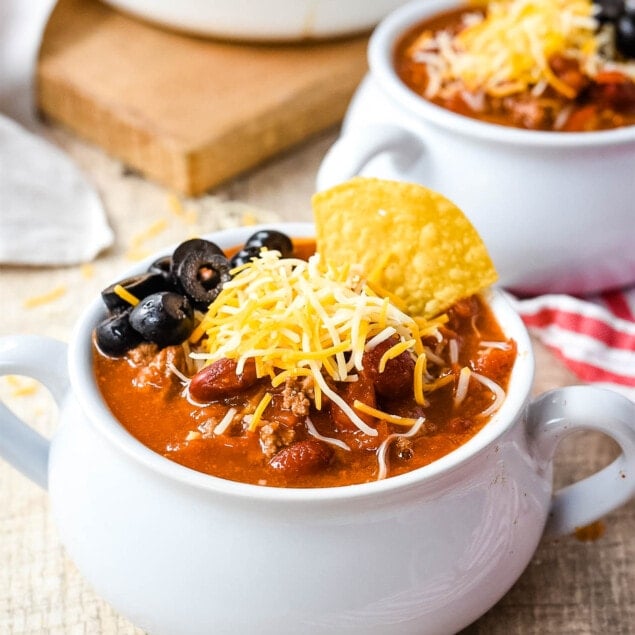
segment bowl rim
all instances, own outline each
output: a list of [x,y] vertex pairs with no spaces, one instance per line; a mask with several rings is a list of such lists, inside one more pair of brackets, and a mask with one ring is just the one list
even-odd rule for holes
[[359,0],[342,2],[338,0],[273,0],[258,3],[247,15],[239,2],[232,0],[191,0],[187,2],[171,2],[167,0],[104,0],[107,4],[117,10],[150,23],[160,25],[173,31],[232,42],[261,43],[277,44],[297,42],[317,42],[346,37],[354,37],[368,33],[384,17],[404,0],[375,0],[372,4]]
[[[515,339],[517,346],[517,358],[510,380],[506,398],[501,407],[480,431],[463,445],[429,465],[380,481],[326,488],[282,488],[249,484],[225,479],[202,473],[174,462],[149,449],[129,433],[110,411],[102,397],[92,371],[92,332],[96,323],[107,314],[100,296],[96,297],[84,311],[77,322],[69,345],[68,364],[72,393],[89,423],[104,439],[135,462],[148,468],[155,474],[197,489],[237,498],[270,503],[304,503],[309,505],[371,497],[433,483],[440,477],[459,468],[479,454],[484,452],[521,419],[529,397],[534,375],[534,358],[529,335],[522,321],[503,291],[491,288],[485,295],[506,335]],[[297,237],[312,237],[315,233],[313,223],[268,223],[254,226],[222,230],[203,235],[224,248],[240,244],[252,233],[261,229],[276,229]],[[169,254],[176,245],[172,245],[139,262],[116,279],[144,271],[159,257]]]
[[559,148],[613,146],[635,142],[635,125],[603,131],[585,132],[537,131],[504,126],[478,120],[455,113],[433,103],[418,95],[404,84],[394,69],[393,60],[396,44],[408,31],[428,18],[445,11],[468,6],[464,0],[413,0],[394,11],[381,21],[372,34],[368,46],[367,54],[370,71],[378,86],[390,101],[404,108],[419,119],[459,134],[478,139],[518,146]]

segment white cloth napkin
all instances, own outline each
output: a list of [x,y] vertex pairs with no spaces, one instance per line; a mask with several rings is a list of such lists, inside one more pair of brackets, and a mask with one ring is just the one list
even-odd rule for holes
[[55,0],[0,0],[0,219],[0,264],[66,265],[89,261],[112,243],[114,238],[97,192],[73,162],[58,149],[37,134],[41,127],[36,118],[33,103],[33,75],[43,30]]

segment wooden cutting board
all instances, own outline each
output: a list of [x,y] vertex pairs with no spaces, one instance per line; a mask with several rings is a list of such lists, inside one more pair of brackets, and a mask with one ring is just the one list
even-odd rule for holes
[[37,70],[37,100],[42,113],[104,149],[145,176],[189,195],[199,194],[341,120],[351,95],[366,71],[366,36],[323,43],[256,45],[222,42],[174,33],[120,13],[95,0],[60,0],[52,13],[44,35]]

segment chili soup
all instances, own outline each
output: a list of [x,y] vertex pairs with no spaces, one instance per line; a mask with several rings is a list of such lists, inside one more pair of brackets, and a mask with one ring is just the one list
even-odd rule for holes
[[[635,41],[635,15],[628,6],[618,2],[592,2],[588,0],[492,0],[472,4],[441,14],[418,25],[408,32],[397,45],[394,58],[395,70],[405,84],[423,98],[459,114],[495,124],[533,130],[572,132],[589,132],[635,125]],[[617,9],[609,13],[609,4]]]
[[[486,303],[478,294],[458,301],[443,314],[425,322],[408,317],[384,299],[351,289],[351,281],[316,274],[312,241],[294,239],[290,257],[282,258],[274,251],[243,267],[241,276],[254,278],[234,299],[220,296],[220,313],[203,315],[186,341],[174,343],[131,340],[131,347],[117,357],[100,351],[100,329],[95,333],[94,372],[103,397],[118,420],[140,441],[164,457],[196,470],[228,479],[262,485],[286,487],[332,487],[387,478],[428,464],[468,441],[502,404],[516,354],[515,343],[505,337]],[[300,353],[295,355],[306,362],[285,367],[283,354],[274,375],[259,367],[252,357],[243,364],[224,355],[211,362],[201,339],[207,328],[210,337],[221,338],[223,322],[228,316],[249,322],[258,303],[264,318],[250,326],[261,334],[267,330],[283,341],[288,355],[292,356],[294,342],[317,324],[313,318],[328,311],[349,339],[356,327],[361,347],[342,346],[313,357]],[[275,308],[275,286],[256,295],[262,279],[284,270],[278,285],[300,309],[286,316]],[[339,307],[331,301],[314,299],[328,290],[332,295],[342,294]],[[123,288],[140,286],[123,280]],[[274,325],[265,323],[275,315],[278,322]],[[355,320],[364,311],[367,319]],[[257,299],[248,307],[249,296]]]
[[152,450],[187,467],[230,480],[277,487],[334,487],[385,479],[426,465],[470,440],[502,405],[516,356],[516,344],[505,336],[479,292],[495,281],[497,273],[478,234],[461,211],[450,201],[420,185],[356,178],[313,196],[317,241],[292,238],[276,230],[258,230],[242,246],[225,253],[217,244],[196,237],[183,243],[169,256],[156,260],[145,274],[122,280],[101,292],[110,314],[95,328],[94,372],[105,401],[123,426]]

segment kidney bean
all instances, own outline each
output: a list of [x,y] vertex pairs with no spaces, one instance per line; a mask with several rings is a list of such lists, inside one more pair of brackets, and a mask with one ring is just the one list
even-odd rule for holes
[[301,441],[295,442],[279,451],[270,461],[269,465],[274,469],[292,476],[306,474],[318,471],[324,468],[331,462],[333,455],[333,450],[327,445],[316,439],[308,439]]
[[364,371],[369,374],[372,379],[375,390],[381,396],[390,398],[406,396],[412,393],[415,362],[407,351],[394,358],[387,361],[384,371],[379,373],[379,367],[382,356],[387,350],[399,342],[399,338],[395,335],[389,338],[364,354],[363,359]]
[[393,414],[406,418],[413,418],[415,419],[426,416],[426,412],[423,406],[417,404],[414,398],[400,398],[396,399],[384,398],[381,403],[382,409]]
[[255,364],[251,359],[245,363],[242,374],[236,374],[237,364],[236,360],[226,358],[222,358],[205,367],[192,377],[189,387],[190,396],[195,400],[204,403],[234,395],[245,390],[255,384],[257,380]]
[[[372,378],[366,371],[361,371],[357,381],[338,385],[337,391],[347,404],[353,408],[354,401],[358,400],[371,407],[376,407],[376,396]],[[331,419],[339,431],[355,431],[358,429],[346,413],[334,402],[330,402],[330,413]],[[375,423],[375,418],[367,414],[356,411],[360,418],[367,424],[372,425]]]
[[557,77],[575,91],[576,95],[589,85],[589,79],[581,70],[579,61],[575,59],[566,57],[562,55],[555,55],[550,58],[549,63],[551,69]]
[[597,78],[595,83],[590,90],[589,99],[592,103],[597,104],[606,108],[611,108],[621,112],[630,113],[635,112],[635,82],[631,81],[625,76],[620,77],[618,73],[610,75],[606,73],[602,76]]

